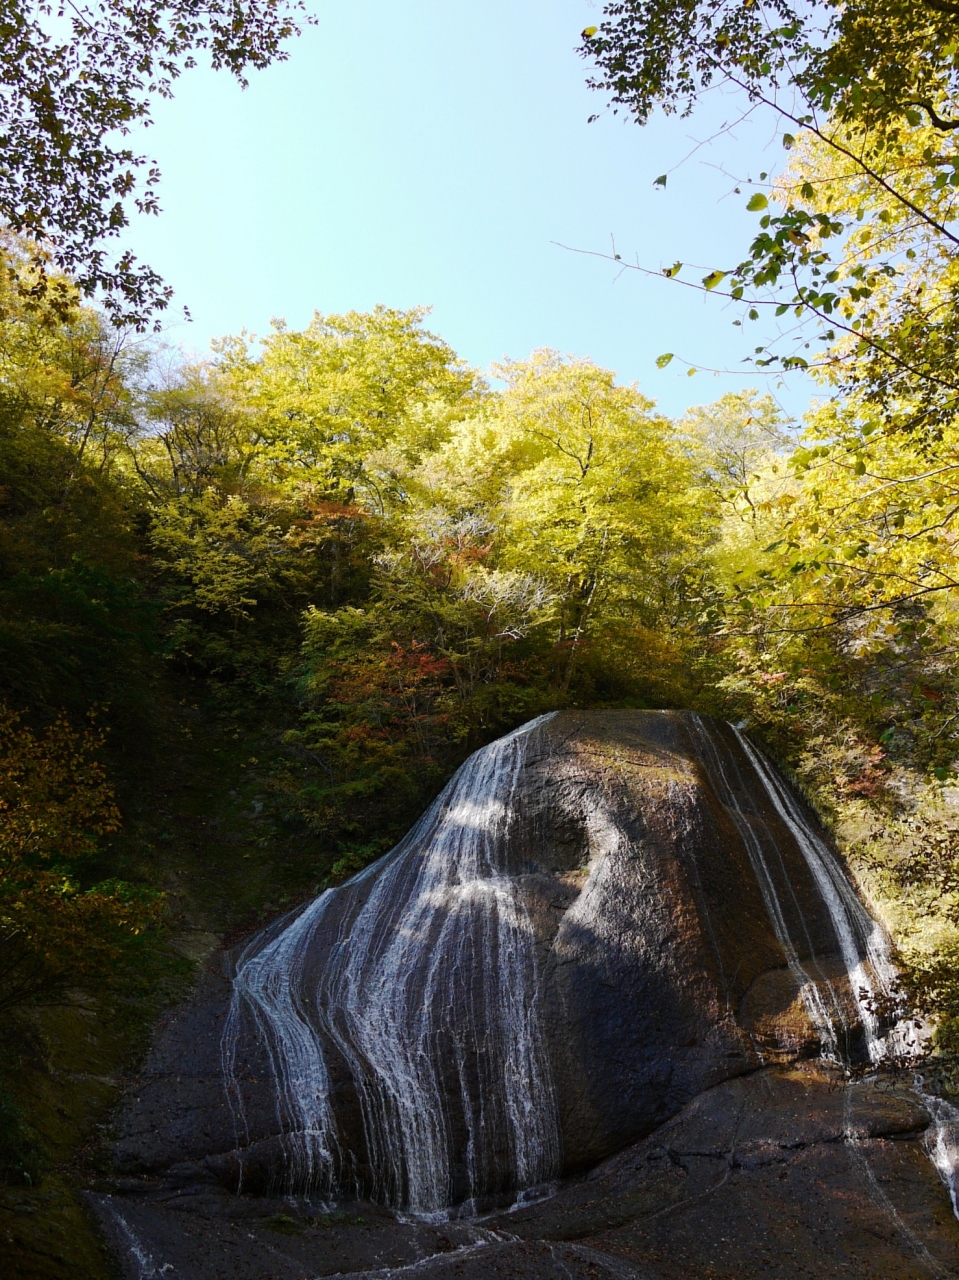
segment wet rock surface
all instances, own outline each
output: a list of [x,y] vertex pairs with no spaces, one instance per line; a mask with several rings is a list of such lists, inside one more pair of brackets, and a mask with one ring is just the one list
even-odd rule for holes
[[[230,957],[212,965],[193,1000],[167,1015],[143,1072],[118,1118],[114,1156],[118,1178],[90,1200],[128,1275],[292,1280],[339,1275],[696,1278],[734,1276],[903,1277],[959,1275],[959,1229],[944,1189],[922,1146],[930,1118],[906,1082],[881,1074],[855,1082],[818,1060],[822,1030],[813,1026],[779,936],[788,928],[804,971],[837,992],[845,972],[834,928],[802,854],[774,805],[750,784],[748,764],[729,729],[708,726],[723,755],[720,782],[689,717],[681,713],[561,713],[539,731],[525,758],[519,813],[505,855],[534,931],[541,995],[539,1012],[549,1053],[562,1150],[558,1187],[539,1203],[436,1223],[412,1222],[364,1201],[308,1202],[282,1183],[287,1139],[265,1042],[250,1032],[239,1047],[237,1076],[246,1114],[241,1128],[224,1088],[220,1043],[230,995]],[[349,1073],[331,1053],[331,1083],[342,1140],[356,1152],[364,1152],[363,1121]],[[770,849],[768,870],[782,913],[778,936],[741,831],[746,820]],[[854,998],[843,993],[832,1011],[849,1060],[862,1056]],[[369,893],[369,881],[343,891],[329,929],[350,918],[350,896]],[[357,1192],[365,1191],[362,1155],[354,1168]]]
[[632,1278],[636,1280],[715,1280],[720,1277],[898,1280],[959,1275],[959,1229],[942,1185],[921,1147],[929,1116],[906,1082],[886,1076],[850,1083],[837,1071],[808,1063],[760,1070],[708,1089],[663,1126],[581,1177],[568,1179],[541,1202],[476,1219],[431,1224],[403,1222],[385,1209],[359,1203],[324,1209],[280,1198],[230,1195],[213,1180],[180,1183],[149,1178],[121,1181],[110,1196],[93,1196],[93,1205],[129,1276],[235,1277],[239,1280],[303,1280],[307,1277],[406,1275],[429,1277]]

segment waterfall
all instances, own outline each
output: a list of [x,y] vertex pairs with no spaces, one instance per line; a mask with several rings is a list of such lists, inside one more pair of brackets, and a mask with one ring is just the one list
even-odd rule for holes
[[[874,1064],[907,1056],[910,1050],[908,1020],[898,1021],[886,1035],[881,1034],[873,1009],[877,994],[890,1004],[894,999],[897,981],[888,935],[866,910],[831,850],[811,827],[795,797],[740,731],[733,729],[774,804],[796,840],[826,905],[840,945],[850,987],[858,1000],[870,1058]],[[959,1108],[927,1092],[920,1076],[914,1084],[932,1120],[923,1145],[947,1190],[955,1216],[959,1219]]]
[[925,1092],[921,1079],[918,1084],[918,1090],[930,1114],[932,1122],[924,1143],[927,1154],[932,1161],[949,1193],[954,1214],[959,1220],[959,1109],[942,1099]]
[[[543,716],[472,755],[406,837],[377,863],[259,934],[238,957],[222,1040],[223,1072],[240,1148],[254,1148],[263,1123],[246,1123],[241,1058],[256,1044],[254,1060],[268,1063],[283,1152],[277,1187],[309,1197],[368,1196],[419,1218],[437,1218],[531,1192],[554,1179],[561,1169],[558,1107],[540,1014],[541,997],[533,927],[525,904],[518,853],[527,834],[518,824],[532,753],[542,741]],[[775,937],[825,1057],[847,1067],[855,1053],[874,1066],[906,1055],[906,1026],[887,1028],[897,985],[889,939],[862,904],[844,869],[775,768],[739,730],[716,727],[694,714],[682,716],[701,770],[742,842]],[[958,1211],[959,1110],[927,1093],[915,1082],[932,1120],[925,1145]],[[869,1167],[860,1136],[847,1125],[847,1143],[867,1176]],[[830,940],[822,910],[803,899],[812,890],[832,925]],[[824,971],[824,959],[836,956],[845,972]]]
[[[906,1022],[899,1022],[884,1034],[875,1013],[877,998],[888,1004],[894,1001],[897,980],[888,935],[866,910],[834,853],[812,827],[799,802],[771,765],[737,727],[729,726],[777,814],[794,839],[829,914],[865,1039],[870,1062],[874,1065],[908,1055],[909,1034]],[[691,716],[692,733],[699,757],[718,795],[742,835],[777,938],[799,988],[810,1020],[820,1037],[824,1056],[842,1060],[826,1008],[830,1004],[840,1019],[843,1015],[830,982],[813,981],[800,963],[796,946],[789,933],[764,850],[776,845],[730,752],[716,740],[699,716]],[[927,1092],[918,1076],[914,1084],[932,1120],[925,1141],[926,1151],[948,1191],[954,1212],[959,1219],[959,1109]],[[859,1138],[847,1125],[847,1141],[858,1150]],[[735,770],[740,787],[736,793],[729,780],[728,769]],[[918,1246],[886,1201],[901,1230]],[[859,1161],[871,1178],[864,1156],[859,1152]],[[759,830],[769,838],[762,841]]]
[[[743,841],[774,932],[825,1056],[838,1058],[839,1050],[835,1029],[836,1018],[842,1019],[842,1010],[831,984],[814,980],[801,962],[798,949],[791,935],[770,862],[771,857],[778,860],[784,883],[789,885],[775,841],[752,798],[749,787],[732,755],[721,741],[716,739],[699,715],[691,715],[689,723],[696,753],[720,801],[733,821]],[[807,949],[812,951],[811,940],[806,934]],[[734,787],[730,771],[739,785]]]
[[392,852],[346,884],[323,894],[283,928],[255,939],[238,960],[221,1050],[228,1097],[244,1139],[249,1140],[236,1064],[239,1037],[251,1025],[266,1048],[287,1155],[284,1181],[288,1190],[317,1195],[349,1190],[357,1159],[340,1141],[331,1075],[334,1058],[344,1064],[359,1103],[373,1196],[421,1217],[442,1214],[457,1198],[473,1208],[480,1197],[528,1189],[557,1176],[560,1156],[556,1100],[538,1011],[539,989],[532,924],[506,862],[510,832],[517,818],[516,786],[544,715],[472,755],[405,839]]
[[901,1034],[896,1028],[891,1035],[882,1032],[875,1010],[877,1003],[893,999],[897,980],[886,933],[864,907],[837,858],[809,822],[800,803],[769,763],[736,726],[730,727],[748,763],[752,779],[744,776],[733,754],[708,728],[700,716],[691,716],[691,727],[697,754],[717,794],[741,834],[786,962],[796,981],[810,1020],[819,1035],[825,1056],[841,1061],[842,1056],[835,1032],[836,1022],[842,1025],[848,1042],[849,1031],[843,1005],[832,983],[821,977],[813,978],[800,960],[801,941],[798,945],[788,928],[771,860],[780,870],[780,883],[790,893],[807,952],[815,965],[815,949],[774,837],[754,798],[756,780],[802,855],[831,922],[870,1061],[876,1064],[900,1051]]
[[737,728],[733,728],[737,738],[780,817],[792,835],[811,873],[829,914],[839,945],[853,998],[858,1007],[870,1060],[875,1064],[887,1057],[889,1046],[880,1031],[874,1008],[878,994],[890,1000],[896,984],[895,968],[892,963],[888,938],[879,924],[869,915],[833,853],[811,827],[796,798],[775,773],[770,765]]

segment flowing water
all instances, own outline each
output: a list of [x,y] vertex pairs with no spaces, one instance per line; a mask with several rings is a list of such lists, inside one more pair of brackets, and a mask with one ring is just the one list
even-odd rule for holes
[[[538,1010],[540,994],[531,923],[507,858],[518,815],[524,770],[546,715],[476,753],[465,763],[409,835],[382,860],[256,939],[238,959],[223,1044],[223,1067],[241,1138],[248,1139],[236,1059],[241,1038],[252,1028],[268,1054],[286,1147],[285,1189],[309,1195],[366,1194],[420,1217],[442,1216],[457,1201],[467,1213],[485,1200],[546,1184],[560,1172],[560,1146],[556,1098]],[[846,1066],[857,1056],[875,1065],[906,1053],[909,1034],[887,1014],[895,1002],[896,977],[887,936],[861,903],[844,870],[773,767],[737,728],[734,739],[693,714],[682,717],[702,769],[741,837],[777,940],[825,1057]],[[832,926],[845,977],[826,976],[780,846],[784,829],[800,852]],[[933,1120],[926,1145],[958,1212],[959,1110],[922,1094]],[[365,1151],[357,1154],[342,1140],[335,1105],[337,1073],[351,1081],[361,1112]],[[846,1137],[867,1181],[870,1171],[860,1140],[850,1126]]]
[[[557,1176],[559,1164],[558,1120],[549,1062],[537,1012],[539,992],[532,925],[505,859],[516,816],[517,787],[538,728],[550,717],[541,717],[471,756],[409,835],[390,854],[340,889],[327,891],[276,935],[258,938],[238,962],[223,1047],[224,1070],[239,1125],[245,1125],[236,1066],[237,1043],[249,1018],[269,1053],[280,1121],[287,1134],[287,1188],[316,1196],[347,1189],[356,1158],[339,1140],[331,1080],[331,1057],[338,1054],[357,1092],[375,1197],[420,1216],[443,1213],[454,1200],[465,1200],[467,1210],[481,1198],[533,1187]],[[335,934],[332,946],[320,934]]]
[[942,1099],[924,1092],[921,1080],[918,1087],[932,1119],[932,1124],[926,1134],[925,1143],[927,1153],[934,1164],[948,1190],[954,1214],[959,1219],[959,1138],[959,1109]]
[[[824,1055],[838,1061],[848,1057],[852,1040],[861,1027],[869,1060],[878,1064],[897,1050],[881,1027],[876,1008],[891,1001],[897,983],[888,938],[878,923],[869,915],[836,857],[811,826],[794,794],[737,727],[732,730],[751,769],[745,776],[734,755],[697,715],[689,719],[699,755],[713,786],[742,835],[774,929],[788,965],[797,982],[806,1010],[821,1039]],[[816,958],[811,932],[785,871],[776,837],[763,818],[755,784],[759,780],[759,796],[765,796],[800,850],[832,924],[852,998],[851,1005],[827,978],[811,975],[798,959],[801,951]],[[798,918],[802,938],[792,937],[776,881],[790,894],[794,919]],[[858,1027],[850,1025],[846,1009],[856,1009]]]
[[[869,1060],[874,1065],[906,1059],[915,1046],[909,1019],[900,1019],[883,1029],[876,1008],[891,1009],[896,1005],[897,978],[888,936],[863,905],[836,856],[810,824],[798,800],[769,763],[737,727],[730,726],[768,800],[800,850],[831,921]],[[776,840],[762,816],[753,788],[720,738],[696,715],[689,722],[699,758],[714,787],[742,835],[776,935],[822,1045],[823,1056],[847,1064],[851,1033],[844,1003],[829,980],[811,977],[799,961],[797,944],[787,928],[769,857],[778,858]],[[948,1191],[955,1215],[959,1218],[959,1109],[926,1092],[919,1077],[914,1082],[932,1121],[926,1137],[926,1150]],[[857,1131],[847,1122],[847,1143],[869,1189],[936,1275],[942,1271],[901,1220],[872,1175]],[[808,929],[803,928],[807,953],[815,955]],[[840,1047],[835,1028],[841,1026],[845,1045]]]
[[[816,1032],[826,1056],[837,1059],[840,1053],[835,1022],[845,1023],[841,1003],[829,982],[813,978],[801,961],[799,948],[788,925],[777,881],[789,891],[791,886],[785,873],[779,848],[756,803],[749,779],[743,773],[737,761],[721,738],[713,733],[698,715],[689,716],[690,732],[699,760],[719,799],[739,831],[776,937],[798,989],[809,1019]],[[805,951],[812,952],[811,939],[805,929]],[[799,908],[793,895],[793,908]]]
[[106,1195],[100,1198],[99,1202],[116,1228],[128,1254],[135,1266],[137,1273],[137,1280],[155,1280],[173,1270],[169,1263],[157,1264],[149,1250],[125,1218],[116,1207],[113,1196]]

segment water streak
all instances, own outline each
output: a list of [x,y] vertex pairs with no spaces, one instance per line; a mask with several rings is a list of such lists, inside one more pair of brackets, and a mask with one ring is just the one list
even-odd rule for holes
[[917,1089],[930,1115],[932,1122],[924,1138],[924,1147],[948,1192],[954,1214],[959,1220],[959,1108],[940,1098],[926,1092],[921,1078],[917,1083]]
[[881,926],[869,915],[832,851],[810,825],[799,803],[768,763],[738,729],[733,730],[779,815],[792,835],[811,873],[829,914],[837,939],[853,997],[857,1004],[870,1060],[876,1064],[888,1056],[892,1047],[881,1030],[875,1012],[878,995],[890,1000],[896,987],[896,973],[891,957],[889,940]]
[[867,1136],[853,1123],[851,1090],[847,1083],[843,1096],[843,1121],[846,1150],[870,1198],[903,1238],[926,1269],[938,1280],[947,1280],[952,1273],[948,1271],[935,1259],[921,1239],[904,1220],[880,1184],[868,1160]]
[[159,1265],[131,1226],[115,1206],[113,1196],[107,1195],[99,1198],[99,1202],[116,1224],[125,1243],[130,1257],[136,1266],[138,1280],[152,1280],[156,1277],[164,1276],[175,1268],[169,1263]]
[[340,888],[321,895],[279,933],[256,940],[239,959],[223,1044],[224,1072],[242,1140],[249,1140],[236,1066],[238,1041],[249,1018],[267,1050],[288,1154],[285,1182],[289,1189],[320,1195],[345,1188],[355,1156],[340,1143],[331,1082],[331,1051],[344,1063],[362,1112],[366,1164],[376,1181],[367,1193],[419,1216],[441,1215],[456,1198],[475,1209],[477,1198],[535,1186],[556,1176],[559,1166],[559,1133],[554,1089],[537,1007],[539,994],[532,925],[506,861],[509,834],[517,818],[517,789],[530,744],[547,717],[540,717],[471,756],[408,836],[389,855]]
[[[867,911],[834,853],[811,825],[800,803],[765,758],[735,725],[730,727],[778,815],[794,839],[829,914],[864,1037],[869,1060],[874,1065],[907,1058],[915,1043],[908,1019],[901,1019],[884,1031],[876,1012],[877,1006],[895,1007],[897,978],[888,935]],[[823,1036],[822,1018],[829,1003],[840,1018],[843,1012],[830,983],[813,981],[798,960],[797,946],[789,936],[755,823],[768,831],[740,774],[738,792],[730,785],[723,759],[735,770],[730,754],[716,743],[700,717],[692,717],[699,755],[719,796],[742,833],[778,940],[799,987],[810,1019],[821,1038],[824,1055],[842,1061],[834,1033]],[[926,1092],[919,1077],[915,1087],[931,1118],[924,1145],[949,1194],[954,1213],[959,1219],[959,1109]],[[936,1275],[943,1271],[899,1217],[880,1188],[866,1158],[860,1135],[846,1122],[847,1146],[872,1195]]]
[[[825,1056],[838,1059],[839,1049],[835,1028],[836,1017],[842,1018],[841,1006],[829,984],[815,981],[804,966],[788,925],[769,858],[776,858],[783,872],[780,852],[758,808],[753,802],[748,784],[739,771],[736,761],[721,741],[717,742],[699,715],[691,715],[688,721],[697,754],[718,797],[736,826],[743,841],[774,932]],[[812,951],[811,941],[807,936],[807,949]]]

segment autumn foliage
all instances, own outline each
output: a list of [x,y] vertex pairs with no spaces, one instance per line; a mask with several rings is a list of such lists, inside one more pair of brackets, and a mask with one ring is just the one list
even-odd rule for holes
[[115,985],[138,938],[159,928],[161,899],[117,880],[88,884],[88,869],[103,839],[116,832],[121,822],[114,793],[96,756],[104,736],[91,725],[78,732],[63,715],[38,733],[6,706],[0,706],[0,1009],[28,1001],[59,999],[67,989]]

